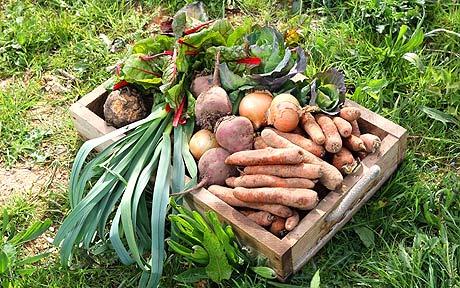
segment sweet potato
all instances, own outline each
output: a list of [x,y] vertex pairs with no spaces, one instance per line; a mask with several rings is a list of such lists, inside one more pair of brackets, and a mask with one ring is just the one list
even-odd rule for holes
[[310,189],[290,188],[254,188],[250,189],[241,187],[235,187],[233,193],[236,198],[244,202],[257,203],[278,204],[297,208],[303,210],[309,210],[315,207],[318,202],[318,197],[316,192]]
[[361,114],[361,112],[359,108],[353,107],[343,107],[340,111],[339,116],[344,119],[350,122],[351,122],[360,118]]
[[300,219],[299,215],[297,211],[294,211],[294,214],[290,217],[287,218],[285,222],[285,229],[288,231],[292,231],[298,224],[300,220]]
[[336,126],[332,120],[331,118],[326,115],[318,114],[319,115],[315,115],[315,119],[320,126],[324,134],[326,139],[324,144],[325,150],[331,153],[336,153],[341,149],[342,145],[342,141],[339,133]]
[[352,126],[352,130],[351,134],[359,137],[361,134],[361,133],[357,120],[356,120],[349,122],[351,125]]
[[313,164],[301,163],[303,164],[291,165],[266,165],[252,166],[248,166],[244,168],[244,174],[254,175],[255,174],[260,174],[271,175],[280,177],[285,178],[299,178],[316,179],[322,176],[321,166],[317,164]]
[[366,152],[370,153],[374,153],[379,149],[381,145],[381,141],[379,137],[375,135],[368,133],[360,135],[360,138],[363,142],[365,146],[366,150]]
[[333,121],[340,135],[345,138],[350,136],[352,133],[352,127],[350,123],[346,120],[340,117],[333,117]]
[[255,138],[254,143],[254,149],[263,149],[269,147],[264,141],[261,136],[259,136]]
[[276,219],[276,216],[274,216],[268,212],[264,211],[260,211],[242,210],[243,211],[239,211],[248,218],[253,221],[259,225],[264,227],[269,226],[273,223],[272,222]]
[[316,121],[312,114],[308,112],[306,112],[302,114],[301,118],[301,122],[302,126],[305,131],[310,137],[312,141],[319,145],[323,145],[325,142],[325,136],[321,128]]
[[310,139],[304,137],[304,136],[294,133],[288,133],[279,131],[275,129],[272,129],[274,132],[293,143],[294,144],[310,152],[318,157],[322,158],[323,157],[325,153],[325,148],[321,145],[317,144]]
[[354,172],[358,166],[358,163],[354,158],[352,154],[347,148],[343,147],[342,148],[338,153],[334,154],[332,158],[332,162],[333,166],[340,170],[342,173],[346,174],[350,174]]
[[303,178],[281,178],[276,176],[270,175],[257,174],[253,175],[245,175],[238,177],[231,177],[226,179],[226,184],[231,187],[259,188],[262,187],[273,187],[296,188],[305,188],[310,189],[315,186],[315,182],[309,179]]
[[345,147],[352,151],[358,152],[361,151],[366,151],[366,147],[364,144],[363,140],[361,140],[361,138],[354,135],[349,136],[351,137],[345,138],[343,139],[343,143]]
[[[317,164],[321,165],[322,176],[319,181],[329,190],[334,190],[338,188],[342,183],[343,177],[339,170],[330,164],[309,152],[305,150],[303,150],[304,163],[308,163]],[[298,146],[277,134],[273,131],[269,129],[264,129],[261,134],[266,144],[272,147],[277,148],[284,148],[289,147]]]
[[252,148],[254,141],[254,133],[253,126],[250,120],[245,117],[239,116],[228,116],[222,118],[217,122],[215,132],[215,136],[217,141],[219,145],[227,150],[232,153],[240,151],[253,149]]
[[233,189],[217,185],[213,185],[209,187],[208,186],[207,190],[214,195],[226,203],[232,206],[238,207],[242,207],[265,211],[269,212],[274,215],[285,218],[289,217],[293,215],[293,211],[288,207],[282,205],[274,204],[250,203],[242,201],[236,198],[233,194],[234,190]]
[[267,148],[256,150],[239,151],[232,154],[225,160],[225,163],[229,165],[246,166],[266,165],[285,164],[299,164],[303,162],[303,158],[301,149],[293,147],[291,148],[281,148],[277,149],[270,147]]
[[286,219],[285,218],[277,217],[277,219],[271,224],[270,229],[269,229],[271,233],[279,237],[283,237],[286,233],[285,226]]

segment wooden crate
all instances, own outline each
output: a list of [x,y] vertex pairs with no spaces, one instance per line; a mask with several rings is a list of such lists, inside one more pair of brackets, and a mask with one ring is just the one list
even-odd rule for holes
[[[70,111],[75,128],[83,139],[87,140],[99,137],[117,129],[107,124],[104,119],[103,110],[103,106],[108,95],[105,87],[106,87],[109,81],[108,80],[102,84],[79,100],[70,107]],[[95,149],[99,152],[111,144],[114,141],[109,141],[103,144],[102,144]]]
[[[347,101],[345,106],[354,106],[360,108],[362,113],[359,123],[362,130],[379,136],[383,140],[379,152],[368,156],[362,161],[362,168],[357,172],[344,178],[344,186],[339,190],[330,192],[321,200],[316,208],[308,212],[296,228],[281,239],[278,238],[260,226],[251,221],[236,210],[215,196],[205,189],[200,190],[188,195],[186,199],[189,206],[201,212],[211,210],[216,211],[222,221],[232,225],[238,237],[246,245],[267,258],[281,280],[285,279],[293,273],[301,269],[304,264],[310,259],[332,238],[335,233],[348,222],[356,211],[379,189],[395,170],[404,157],[406,148],[407,133],[405,129],[377,114],[351,101]],[[103,119],[102,106],[107,96],[104,83],[70,107],[75,126],[84,139],[91,139],[113,131],[113,127],[107,125]],[[99,150],[109,144],[98,147]]]

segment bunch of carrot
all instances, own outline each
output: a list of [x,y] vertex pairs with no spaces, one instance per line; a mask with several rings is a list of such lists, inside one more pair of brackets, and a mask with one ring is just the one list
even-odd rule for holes
[[319,202],[317,191],[313,190],[318,183],[330,190],[335,190],[341,187],[343,179],[343,174],[349,174],[355,171],[359,163],[353,154],[360,158],[377,151],[381,143],[379,137],[371,134],[361,134],[357,121],[360,116],[360,109],[352,107],[344,107],[338,116],[330,116],[323,114],[302,113],[300,120],[301,128],[297,127],[294,131],[284,132],[268,127],[264,128],[254,140],[254,150],[239,151],[227,156],[224,164],[237,166],[241,174],[237,177],[228,177],[225,182],[228,187],[213,185],[208,188],[210,192],[228,204],[238,209],[244,215],[256,223],[266,228],[274,234],[281,237],[298,225],[302,211],[312,210]]
[[356,171],[359,166],[359,162],[356,158],[361,159],[365,158],[368,154],[375,153],[380,148],[381,140],[378,136],[370,133],[361,134],[360,128],[357,122],[361,116],[361,110],[355,107],[345,107],[340,110],[339,115],[333,117],[323,114],[319,114],[313,115],[307,112],[302,115],[301,120],[304,129],[313,142],[324,147],[325,151],[333,154],[331,163],[344,174],[350,174]]

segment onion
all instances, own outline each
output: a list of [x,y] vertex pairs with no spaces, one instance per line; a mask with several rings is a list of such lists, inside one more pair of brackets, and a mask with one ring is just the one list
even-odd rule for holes
[[296,129],[299,122],[300,105],[297,99],[293,96],[289,94],[280,94],[274,98],[271,104],[268,112],[269,116],[268,119],[268,123],[274,126],[278,130],[284,132],[290,132]]
[[190,151],[194,157],[195,159],[199,160],[204,153],[210,149],[219,147],[219,146],[216,139],[214,134],[210,131],[205,129],[202,129],[195,133],[192,137],[189,143],[189,147]]
[[265,125],[267,121],[267,117],[266,113],[269,108],[273,98],[270,92],[266,91],[256,91],[251,93],[250,93],[243,97],[239,105],[239,115],[247,118],[251,121],[253,125],[255,130],[259,129],[263,125]]

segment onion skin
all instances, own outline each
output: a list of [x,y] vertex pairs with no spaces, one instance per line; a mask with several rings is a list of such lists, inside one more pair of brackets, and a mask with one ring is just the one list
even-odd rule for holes
[[208,130],[204,129],[202,129],[195,133],[192,137],[189,143],[189,147],[190,151],[196,160],[199,160],[204,153],[210,149],[219,147],[219,146],[215,137],[214,133]]
[[270,107],[269,118],[269,124],[271,124],[278,130],[282,132],[290,132],[296,129],[299,122],[299,111],[300,111],[299,107],[290,102],[281,102],[274,107]]
[[299,121],[300,109],[300,105],[297,99],[293,96],[289,94],[284,93],[279,95],[274,98],[272,102],[268,111],[268,123],[274,126],[278,130],[282,132],[290,132],[296,129],[298,125]]
[[256,91],[246,95],[241,101],[239,105],[239,115],[247,118],[251,121],[253,125],[255,130],[267,124],[267,112],[270,107],[273,98],[271,94],[267,91]]

